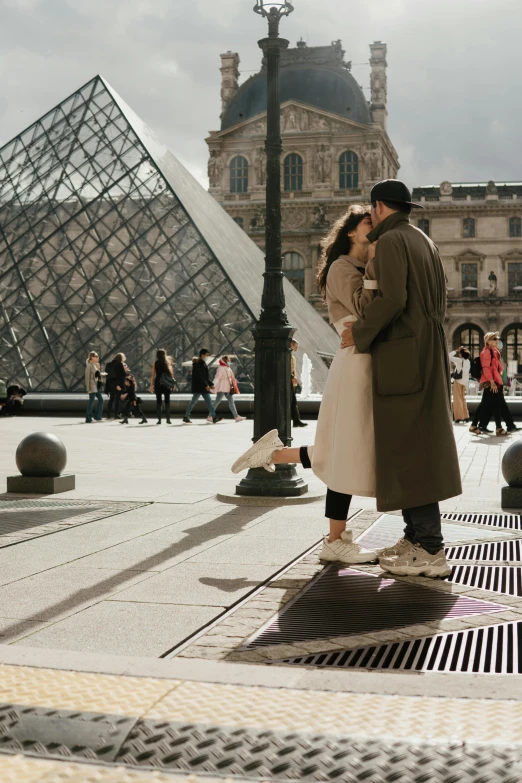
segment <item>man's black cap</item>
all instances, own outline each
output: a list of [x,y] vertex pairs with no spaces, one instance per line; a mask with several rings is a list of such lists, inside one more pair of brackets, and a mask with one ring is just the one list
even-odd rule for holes
[[415,207],[424,208],[423,205],[411,202],[411,193],[407,186],[402,181],[393,179],[388,179],[377,183],[371,190],[370,198],[371,202],[382,201],[386,201],[409,205]]

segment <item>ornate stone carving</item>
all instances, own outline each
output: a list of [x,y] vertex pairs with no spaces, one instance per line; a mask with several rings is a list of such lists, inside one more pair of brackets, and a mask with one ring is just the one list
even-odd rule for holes
[[454,258],[456,270],[460,273],[460,267],[462,263],[478,263],[480,271],[483,271],[485,264],[486,255],[471,250],[467,250],[458,256]]
[[387,101],[387,82],[386,69],[383,67],[379,68],[373,68],[371,76],[371,98],[372,104],[379,105],[385,105]]
[[362,151],[361,156],[365,167],[367,180],[372,181],[377,181],[380,179],[382,171],[382,158],[381,153],[377,144],[374,142],[366,146]]
[[325,229],[330,226],[330,222],[327,217],[326,207],[322,204],[314,206],[313,213],[314,217],[312,223],[312,228],[319,229]]
[[486,194],[490,195],[494,195],[498,193],[496,185],[494,181],[490,181],[487,183],[486,190]]
[[494,297],[498,295],[498,281],[496,276],[493,270],[492,270],[489,275],[488,279],[489,283],[489,296]]
[[217,150],[211,150],[208,165],[208,174],[210,187],[220,187],[224,166],[222,156]]
[[445,181],[440,184],[440,194],[443,195],[451,195],[452,193],[453,188],[451,182],[447,181]]
[[303,208],[295,207],[288,207],[284,206],[282,213],[282,224],[284,228],[297,229],[305,227],[307,224],[307,216],[306,212]]
[[284,132],[288,132],[295,131],[299,130],[298,119],[298,111],[293,108],[288,108],[285,113],[283,118],[284,126]]
[[259,147],[256,152],[255,161],[255,167],[256,183],[259,185],[264,185],[266,181],[266,153],[263,147]]
[[329,145],[319,145],[315,155],[314,166],[314,170],[316,182],[321,183],[325,183],[330,182],[332,166],[332,154]]
[[266,212],[264,208],[258,207],[255,212],[254,216],[251,218],[249,226],[250,231],[264,229],[266,225]]

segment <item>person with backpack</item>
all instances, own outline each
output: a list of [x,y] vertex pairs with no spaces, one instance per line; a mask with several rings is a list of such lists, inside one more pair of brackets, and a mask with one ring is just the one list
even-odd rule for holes
[[161,425],[162,403],[162,397],[165,401],[165,409],[166,423],[171,425],[170,412],[170,395],[175,385],[174,374],[174,363],[172,357],[167,356],[167,352],[163,349],[158,349],[156,355],[156,360],[152,366],[149,391],[156,395],[157,408],[157,424]]
[[[495,417],[496,436],[504,436],[520,429],[515,425],[504,396],[502,379],[503,365],[498,344],[500,337],[499,332],[490,332],[485,335],[484,341],[485,345],[480,355],[480,362],[481,368],[480,383],[483,390],[483,394],[481,402],[477,408],[470,427],[470,432],[477,434],[485,434],[489,432],[488,425],[492,417]],[[476,359],[472,370],[476,373]],[[503,419],[506,423],[507,429],[503,429]]]
[[112,361],[108,362],[105,368],[106,376],[105,392],[109,397],[109,401],[107,413],[107,419],[119,417],[120,409],[120,397],[125,385],[125,379],[127,372],[125,363],[126,359],[126,355],[120,352],[116,354]]
[[469,413],[466,401],[466,392],[469,384],[470,368],[470,354],[462,345],[456,350],[449,354],[450,361],[454,364],[455,368],[451,375],[453,382],[453,412],[455,424],[456,423],[469,421]]

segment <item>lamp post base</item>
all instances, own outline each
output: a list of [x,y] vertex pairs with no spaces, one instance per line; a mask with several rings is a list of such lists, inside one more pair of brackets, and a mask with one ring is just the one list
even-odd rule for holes
[[308,486],[298,474],[294,464],[288,465],[276,465],[275,473],[270,473],[263,468],[254,468],[249,470],[247,474],[236,487],[236,495],[244,496],[295,497],[303,495],[308,492]]

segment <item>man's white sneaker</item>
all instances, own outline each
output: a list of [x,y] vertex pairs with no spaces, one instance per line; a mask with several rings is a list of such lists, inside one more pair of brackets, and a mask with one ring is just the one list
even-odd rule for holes
[[394,545],[378,550],[379,558],[387,558],[399,556],[404,554],[415,545],[406,538],[400,538]]
[[434,554],[430,554],[419,545],[415,544],[409,549],[401,555],[393,557],[380,559],[379,564],[383,570],[396,575],[407,576],[446,577],[451,574],[451,569],[446,559],[445,553],[443,549]]
[[233,465],[231,469],[233,473],[238,473],[246,469],[262,467],[269,472],[275,472],[275,466],[272,460],[275,452],[281,450],[284,446],[278,435],[278,431],[274,429],[263,436],[240,457]]
[[324,539],[322,548],[319,554],[319,561],[322,563],[355,564],[368,563],[376,561],[378,556],[377,551],[369,550],[365,550],[360,544],[353,542],[352,531],[344,531],[340,539],[330,542],[327,536]]

